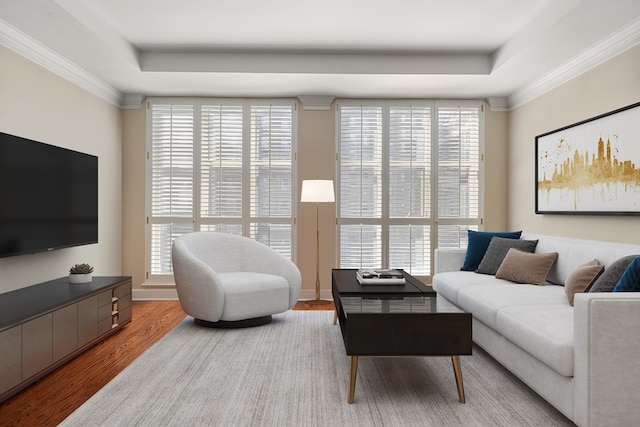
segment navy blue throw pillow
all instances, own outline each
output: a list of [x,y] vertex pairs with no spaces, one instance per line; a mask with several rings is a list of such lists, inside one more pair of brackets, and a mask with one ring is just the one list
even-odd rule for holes
[[638,256],[629,264],[620,278],[613,290],[613,292],[640,292],[640,256]]
[[468,230],[468,243],[466,256],[461,270],[466,271],[476,271],[488,247],[492,237],[496,236],[504,238],[519,239],[523,231],[505,232],[485,232]]

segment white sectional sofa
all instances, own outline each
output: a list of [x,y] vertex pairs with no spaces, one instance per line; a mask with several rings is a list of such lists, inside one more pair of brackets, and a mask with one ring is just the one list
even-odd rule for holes
[[[435,253],[435,272],[432,285],[438,294],[438,304],[453,304],[473,314],[473,341],[571,420],[579,426],[640,426],[640,293],[632,292],[606,293],[580,293],[575,296],[574,306],[570,305],[563,286],[547,283],[543,286],[515,283],[490,275],[460,270],[467,252],[463,249],[437,249]],[[564,284],[570,273],[588,261],[596,259],[606,268],[625,255],[640,254],[640,245],[635,245],[528,234],[522,234],[522,240],[538,240],[535,253],[557,252],[558,256],[548,275],[548,280],[554,283]]]

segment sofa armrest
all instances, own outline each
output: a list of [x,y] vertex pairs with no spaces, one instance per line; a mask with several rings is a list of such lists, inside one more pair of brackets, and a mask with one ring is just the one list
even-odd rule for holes
[[466,255],[466,249],[454,248],[436,248],[434,255],[434,274],[452,271],[459,271],[463,265]]
[[640,318],[640,292],[624,292],[622,293],[584,293],[575,295],[574,308],[574,421],[580,426],[612,426],[635,425],[640,418],[640,406],[637,401],[640,382],[640,338],[639,334]]

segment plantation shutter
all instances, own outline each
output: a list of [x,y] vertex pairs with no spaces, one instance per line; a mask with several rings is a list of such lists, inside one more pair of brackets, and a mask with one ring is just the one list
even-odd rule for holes
[[219,231],[251,237],[277,250],[289,259],[293,257],[294,193],[295,127],[294,102],[282,101],[280,105],[264,105],[242,100],[195,100],[178,104],[150,102],[150,147],[147,262],[149,282],[166,283],[172,274],[171,249],[174,237],[194,231]]
[[152,146],[150,153],[151,185],[150,209],[151,213],[149,218],[151,239],[150,256],[150,268],[153,274],[168,274],[172,273],[171,260],[171,248],[173,239],[179,235],[193,231],[192,225],[194,189],[194,109],[192,105],[154,105],[151,110]]
[[250,169],[250,205],[251,237],[277,250],[288,258],[292,257],[293,215],[293,181],[294,177],[293,162],[293,107],[289,105],[255,105],[251,107]]
[[389,111],[389,153],[388,157],[389,173],[389,263],[389,267],[402,268],[416,275],[428,275],[430,271],[431,257],[431,225],[429,221],[431,214],[431,119],[431,106],[390,106]]
[[353,106],[341,105],[339,116],[339,157],[340,161],[339,174],[339,249],[340,267],[345,268],[380,267],[382,253],[381,243],[382,223],[382,140],[382,108],[378,106],[369,106],[359,105]]
[[468,229],[478,230],[481,218],[480,205],[480,154],[481,122],[480,118],[481,110],[479,106],[455,106],[441,106],[437,108],[438,122],[438,156],[437,169],[438,177],[437,184],[439,229],[438,234],[438,247],[466,247]]
[[239,105],[203,105],[201,111],[201,204],[200,209],[202,218],[242,218],[243,162],[243,107]]
[[433,251],[435,247],[466,247],[466,230],[479,228],[480,222],[480,177],[481,103],[472,101],[468,102],[425,101],[407,102],[385,101],[362,106],[353,101],[340,103],[337,115],[338,135],[337,178],[339,182],[337,221],[338,225],[338,263],[341,268],[402,268],[414,275],[431,276]]

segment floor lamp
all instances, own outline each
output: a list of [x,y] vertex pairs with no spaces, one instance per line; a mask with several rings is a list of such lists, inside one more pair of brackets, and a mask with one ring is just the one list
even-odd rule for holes
[[301,198],[301,202],[316,202],[316,271],[315,294],[315,300],[306,302],[312,304],[325,304],[330,302],[328,301],[324,301],[320,299],[319,259],[320,246],[319,243],[319,203],[324,202],[334,202],[335,200],[333,182],[332,180],[316,180],[302,180]]

